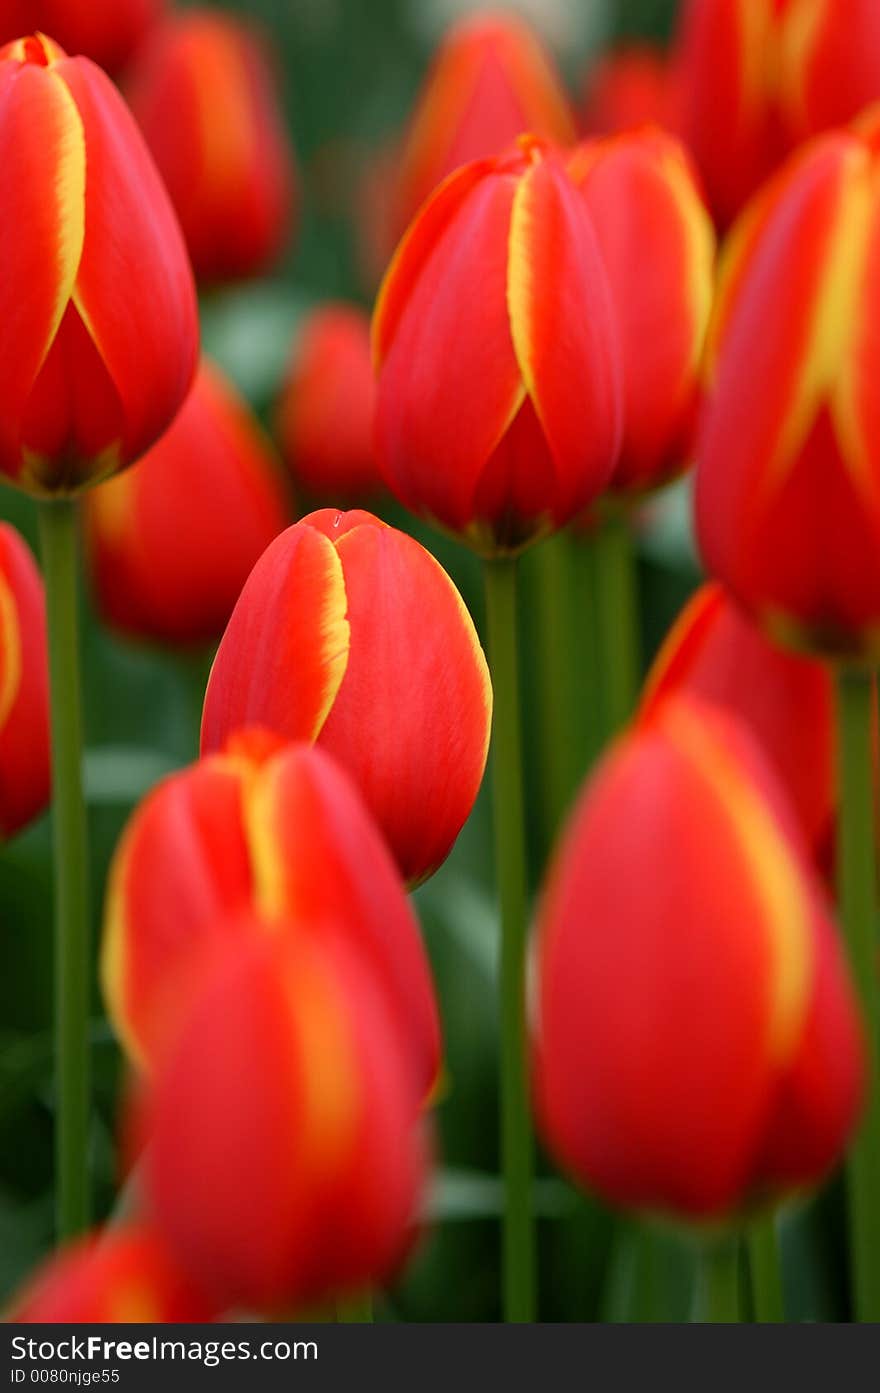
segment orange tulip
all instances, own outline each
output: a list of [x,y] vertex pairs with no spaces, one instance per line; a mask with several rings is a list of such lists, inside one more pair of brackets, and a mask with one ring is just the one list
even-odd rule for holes
[[107,621],[127,634],[175,644],[199,643],[220,637],[241,589],[255,561],[289,521],[290,511],[271,447],[248,408],[228,380],[213,366],[203,361],[190,395],[172,426],[135,469],[91,492],[86,507],[88,554],[99,606]]
[[661,703],[609,754],[577,804],[551,875],[539,917],[537,1063],[539,1105],[544,1135],[556,1155],[582,1182],[613,1204],[700,1220],[720,1218],[819,1181],[842,1156],[858,1117],[865,1078],[858,1012],[838,942],[781,791],[746,729],[716,709],[679,696]]
[[[699,370],[713,296],[715,236],[686,152],[677,140],[652,127],[628,134],[580,145],[570,160],[569,171],[582,193],[596,233],[616,312],[624,385],[624,432],[620,457],[608,488],[613,495],[633,494],[663,483],[690,463],[699,393]],[[648,265],[651,274],[633,275],[634,266]]]
[[133,1058],[152,1070],[190,997],[202,950],[239,930],[242,915],[258,916],[263,932],[275,936],[288,927],[299,938],[311,931],[339,935],[362,954],[403,1027],[407,1058],[425,1096],[438,1075],[440,1050],[439,1025],[431,979],[417,924],[390,856],[349,779],[326,753],[306,745],[283,746],[261,732],[247,732],[224,753],[207,758],[161,783],[133,815],[111,868],[102,956],[102,978],[110,1016]]
[[172,16],[156,30],[138,56],[126,83],[126,94],[168,188],[198,277],[212,281],[259,275],[277,261],[289,234],[295,196],[294,160],[264,48],[250,27],[229,14],[203,9]]
[[337,933],[269,934],[245,929],[229,935],[225,946],[202,968],[199,992],[181,1026],[178,1041],[158,1074],[148,1108],[145,1189],[148,1208],[187,1272],[223,1306],[278,1313],[387,1279],[401,1263],[411,1242],[424,1161],[415,1087],[373,980],[360,961],[344,953]]
[[36,31],[49,34],[69,52],[87,56],[113,76],[123,68],[166,8],[168,0],[0,0],[0,44],[16,39],[21,34]]
[[880,651],[880,380],[876,326],[880,286],[880,109],[857,128],[821,138],[793,160],[749,208],[730,238],[710,342],[710,396],[698,457],[696,506],[699,541],[707,566],[775,637],[828,653],[875,658]]
[[398,165],[393,202],[393,236],[399,238],[423,202],[453,170],[471,161],[500,154],[521,132],[527,130],[562,146],[573,142],[576,134],[571,109],[561,80],[538,39],[523,21],[510,14],[485,12],[465,18],[450,29],[435,58],[413,114]]
[[50,752],[45,604],[41,577],[27,546],[11,526],[0,522],[0,834],[8,838],[45,810],[50,798]]
[[606,53],[590,66],[584,78],[581,123],[586,132],[609,136],[651,123],[673,131],[678,129],[680,119],[677,81],[673,62],[660,50],[648,44],[632,44]]
[[161,1237],[151,1228],[139,1225],[114,1228],[91,1234],[50,1259],[14,1301],[9,1318],[10,1322],[47,1324],[72,1323],[181,1323],[210,1321],[216,1313],[216,1307],[185,1278]]
[[0,182],[4,212],[0,237],[0,474],[34,494],[70,493],[120,470],[144,453],[168,425],[187,394],[195,367],[198,335],[194,285],[179,229],[164,189],[130,114],[109,79],[86,58],[69,58],[49,38],[37,37],[18,40],[0,50]]
[[357,306],[331,302],[312,311],[296,335],[277,409],[278,433],[283,455],[297,484],[314,498],[337,503],[363,501],[383,491],[373,445],[373,423],[375,391],[370,349],[369,318]]
[[202,730],[202,753],[218,752],[234,732],[256,725],[291,740],[315,741],[347,769],[383,832],[407,881],[417,882],[433,872],[446,857],[477,796],[486,761],[491,713],[491,685],[475,628],[454,585],[435,559],[411,538],[366,513],[326,510],[311,514],[276,540],[257,564],[245,586],[219,648],[206,693]]
[[514,552],[581,513],[608,482],[618,454],[621,423],[620,363],[610,291],[589,215],[560,158],[533,137],[521,137],[515,150],[501,158],[471,163],[449,178],[422,210],[401,243],[383,283],[373,320],[374,354],[379,371],[376,447],[387,484],[402,502],[487,553]]

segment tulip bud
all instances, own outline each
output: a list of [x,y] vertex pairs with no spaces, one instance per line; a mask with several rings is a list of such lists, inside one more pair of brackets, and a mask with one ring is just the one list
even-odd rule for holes
[[49,1259],[14,1302],[8,1320],[17,1323],[64,1324],[132,1323],[182,1323],[210,1321],[216,1314],[216,1307],[184,1277],[162,1238],[152,1229],[140,1225],[111,1228],[88,1236]]
[[680,120],[677,82],[673,63],[662,51],[648,44],[632,44],[604,54],[589,68],[585,76],[581,123],[585,131],[599,135],[611,135],[654,123],[669,130],[677,130]]
[[166,7],[168,0],[0,0],[0,44],[16,39],[21,34],[36,31],[51,35],[68,52],[88,57],[112,75],[116,75],[127,63]]
[[251,572],[220,645],[207,688],[202,727],[202,754],[219,751],[234,732],[256,725],[288,739],[314,741],[340,761],[354,780],[390,846],[405,880],[417,883],[444,861],[473,805],[485,769],[491,717],[491,689],[488,671],[474,626],[452,581],[431,555],[414,540],[367,513],[323,510],[304,519],[275,541]]
[[394,1031],[365,966],[343,952],[337,935],[310,930],[275,935],[238,930],[201,972],[199,991],[181,1025],[177,1042],[157,1075],[147,1118],[149,1140],[144,1160],[147,1206],[188,1272],[223,1305],[276,1313],[387,1279],[401,1263],[410,1243],[424,1160],[415,1090]]
[[203,361],[190,395],[171,427],[136,468],[91,492],[86,503],[87,550],[99,607],[108,623],[131,635],[174,644],[207,642],[220,636],[253,564],[289,520],[290,512],[271,446],[243,400],[216,368]]
[[423,202],[452,171],[471,161],[500,154],[524,129],[559,145],[572,144],[576,136],[573,118],[562,81],[537,37],[521,19],[509,14],[480,14],[466,18],[452,27],[438,51],[412,117],[399,163],[394,203],[394,236],[399,239]]
[[0,834],[8,838],[44,811],[50,799],[50,748],[45,604],[41,576],[25,543],[10,525],[0,522]]
[[726,254],[710,340],[710,397],[701,435],[696,494],[697,533],[706,565],[777,639],[834,655],[875,658],[880,651],[880,404],[876,326],[880,292],[880,111],[857,128],[821,138],[795,157],[748,209],[733,233]]
[[251,731],[238,738],[224,754],[209,757],[161,783],[135,813],[120,844],[111,869],[102,955],[102,979],[110,1016],[133,1057],[152,1070],[191,995],[201,952],[239,927],[238,915],[259,915],[265,932],[276,936],[289,925],[300,938],[311,929],[342,935],[365,959],[401,1023],[408,1057],[424,1097],[437,1078],[440,1052],[439,1023],[430,974],[415,919],[390,856],[349,779],[327,754],[308,745],[282,746],[263,732]]
[[611,295],[592,225],[582,200],[559,158],[533,137],[521,137],[513,154],[470,164],[451,176],[422,210],[401,243],[380,290],[373,325],[374,357],[380,371],[377,408],[377,450],[386,482],[404,505],[464,538],[483,553],[514,552],[581,513],[608,482],[619,451],[621,423],[620,364]]
[[143,454],[169,424],[189,390],[196,360],[198,333],[194,285],[179,229],[164,189],[131,116],[109,79],[86,58],[69,58],[48,38],[22,38],[0,50],[0,162],[4,215],[0,229],[0,361],[0,474],[32,494],[66,494],[113,474]]
[[150,37],[129,74],[125,92],[166,184],[178,215],[197,277],[213,281],[260,275],[279,257],[288,236],[295,195],[295,166],[266,53],[251,28],[230,15],[206,9],[172,16]]
[[[649,128],[610,139],[583,143],[570,159],[569,172],[582,193],[596,233],[614,303],[623,371],[624,427],[621,453],[608,489],[615,495],[634,494],[664,483],[690,463],[698,401],[699,371],[714,289],[715,235],[687,155],[680,142],[658,130]],[[634,276],[633,267],[643,262],[651,273]]]
[[314,498],[353,501],[368,499],[383,490],[373,447],[374,386],[368,317],[358,307],[341,303],[324,305],[310,313],[295,339],[277,411],[278,435],[284,457],[297,484]]
[[727,709],[749,728],[790,799],[806,843],[820,864],[826,865],[833,837],[836,797],[834,720],[831,676],[823,663],[790,653],[769,642],[719,585],[705,584],[686,606],[667,638],[648,676],[640,714],[650,722],[659,703],[679,692]]
[[545,1138],[576,1177],[613,1204],[700,1220],[720,1219],[818,1181],[840,1158],[858,1118],[865,1067],[857,1011],[838,941],[806,862],[785,799],[747,730],[717,710],[683,697],[666,700],[615,747],[581,796],[554,865],[539,919],[538,1096]]

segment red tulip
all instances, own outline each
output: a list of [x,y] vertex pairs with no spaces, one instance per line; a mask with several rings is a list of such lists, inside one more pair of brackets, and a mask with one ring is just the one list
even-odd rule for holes
[[217,1308],[185,1278],[163,1240],[153,1229],[140,1225],[112,1228],[89,1235],[50,1259],[14,1302],[8,1320],[19,1323],[59,1324],[148,1323],[182,1323],[211,1321]]
[[198,331],[194,285],[178,227],[160,180],[127,109],[109,79],[86,58],[69,58],[49,39],[40,37],[17,40],[0,51],[0,191],[5,212],[0,233],[0,363],[0,472],[23,489],[40,494],[69,493],[120,470],[144,453],[168,425],[187,394],[195,367]]
[[410,1244],[424,1161],[416,1092],[371,975],[358,960],[344,953],[334,931],[279,934],[237,931],[202,973],[200,989],[182,1026],[176,1046],[158,1075],[149,1111],[145,1177],[147,1205],[187,1271],[224,1306],[277,1313],[386,1279],[398,1268]]
[[880,651],[880,353],[876,330],[880,291],[880,118],[862,128],[823,137],[794,159],[743,216],[728,247],[710,347],[711,389],[699,453],[696,502],[699,541],[707,566],[776,637],[827,652],[875,657]]
[[[608,489],[615,494],[632,494],[663,483],[690,463],[699,392],[699,372],[714,287],[714,232],[685,150],[677,140],[653,127],[606,140],[584,142],[573,155],[568,169],[581,190],[598,239],[616,311],[624,383],[624,430],[621,454]],[[651,274],[634,275],[634,266],[649,265]]]
[[604,54],[588,70],[585,77],[581,121],[584,131],[610,135],[637,128],[649,123],[677,131],[680,121],[678,87],[673,61],[660,50],[648,44],[632,44]]
[[261,274],[279,257],[289,233],[295,190],[294,160],[263,45],[248,25],[229,15],[206,9],[174,15],[155,32],[132,68],[125,92],[174,202],[197,277],[215,281]]
[[330,303],[314,310],[296,335],[277,411],[278,434],[285,459],[297,483],[313,497],[338,501],[361,501],[376,495],[382,488],[373,446],[374,382],[370,349],[369,321],[365,313],[354,305]]
[[538,39],[522,20],[505,13],[481,13],[464,19],[451,28],[437,54],[414,111],[398,164],[394,202],[393,235],[399,238],[424,201],[453,170],[470,161],[500,154],[525,129],[562,146],[573,142],[576,134],[571,109],[561,80]]
[[864,1070],[857,1009],[840,948],[780,790],[745,728],[714,708],[678,697],[662,703],[614,748],[579,801],[553,869],[539,921],[538,1089],[544,1137],[567,1168],[612,1204],[699,1219],[716,1219],[818,1181],[841,1157],[858,1118]]
[[40,814],[50,800],[50,750],[45,602],[41,577],[28,548],[13,527],[0,522],[0,834],[8,838]]
[[650,722],[659,704],[673,693],[685,693],[728,709],[749,728],[790,798],[808,846],[823,865],[831,845],[836,803],[834,713],[831,675],[823,663],[786,652],[769,642],[717,584],[707,584],[693,597],[670,632],[649,674],[641,710]]
[[621,411],[618,349],[610,292],[593,230],[583,202],[559,158],[533,137],[523,137],[512,154],[467,165],[445,182],[415,220],[399,248],[383,283],[374,318],[374,353],[380,372],[377,409],[377,449],[388,485],[405,505],[488,552],[515,551],[581,513],[609,480],[620,444]]
[[491,714],[491,685],[475,628],[454,585],[435,559],[411,538],[366,513],[326,510],[311,514],[276,540],[253,569],[220,645],[207,688],[202,729],[202,753],[218,752],[234,732],[256,725],[290,740],[316,741],[348,770],[387,840],[407,881],[419,881],[434,871],[447,856],[476,798],[486,761]]
[[683,132],[701,168],[717,218],[725,226],[784,156],[810,135],[853,119],[867,104],[880,98],[880,13],[875,0],[722,0],[690,0],[683,13],[679,44],[679,75]]
[[193,976],[206,945],[221,943],[241,929],[241,915],[258,915],[264,932],[274,937],[287,928],[298,938],[313,932],[338,934],[362,954],[403,1027],[407,1058],[426,1096],[439,1070],[439,1025],[430,974],[416,922],[387,849],[348,778],[327,754],[306,745],[281,746],[261,732],[249,732],[224,754],[212,756],[163,782],[138,809],[127,829],[112,865],[102,957],[103,983],[111,1017],[134,1058],[153,1068],[193,990]]
[[170,429],[135,469],[93,491],[87,499],[87,540],[90,564],[100,609],[109,623],[132,635],[177,644],[204,642],[220,636],[253,564],[289,521],[290,511],[272,449],[244,401],[216,368],[203,361],[189,398]]
[[69,52],[89,57],[113,76],[122,69],[166,8],[167,0],[0,0],[0,44],[15,39],[21,34],[36,31],[49,34]]

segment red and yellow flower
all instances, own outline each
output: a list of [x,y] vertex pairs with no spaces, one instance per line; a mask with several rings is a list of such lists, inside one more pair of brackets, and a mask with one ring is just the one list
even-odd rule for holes
[[261,41],[250,26],[221,11],[202,9],[171,16],[152,34],[129,74],[125,92],[174,203],[197,277],[211,282],[262,274],[279,257],[290,232],[296,192],[294,159],[281,112],[270,66]]
[[442,567],[414,540],[365,512],[322,510],[307,517],[276,539],[251,572],[220,645],[207,688],[202,727],[202,753],[218,752],[236,731],[259,726],[286,739],[316,742],[347,769],[386,838],[406,881],[418,882],[444,861],[473,805],[485,768],[491,719],[491,684],[477,634],[459,593]]
[[615,1205],[703,1220],[718,1219],[816,1182],[841,1158],[859,1115],[865,1074],[857,1007],[838,940],[802,850],[798,831],[772,772],[744,727],[716,709],[682,696],[664,701],[613,749],[579,800],[553,868],[539,919],[538,970],[537,1082],[542,1131],[555,1154],[584,1184]]
[[259,556],[290,520],[290,507],[271,446],[243,399],[215,366],[203,361],[189,396],[170,429],[134,469],[89,493],[86,505],[88,557],[100,610],[109,623],[130,635],[176,644],[205,642],[220,637],[246,578]]
[[22,34],[37,31],[51,35],[67,52],[88,57],[114,76],[124,67],[167,7],[167,0],[0,0],[0,44],[13,40]]
[[724,262],[709,349],[709,402],[701,435],[696,496],[698,537],[707,566],[776,638],[836,655],[876,657],[880,649],[880,352],[876,329],[880,292],[880,108],[852,129],[820,138],[792,160],[750,206],[732,234]]
[[0,363],[0,475],[34,494],[70,493],[120,470],[145,452],[169,424],[188,392],[196,363],[198,332],[194,285],[181,235],[166,193],[131,116],[109,79],[86,58],[70,58],[45,36],[15,40],[0,51],[0,191],[5,212],[0,230]]
[[28,547],[12,527],[0,522],[0,835],[8,838],[40,814],[49,803],[51,782],[45,599],[41,577]]
[[653,123],[671,131],[677,131],[680,121],[678,84],[673,60],[661,50],[649,44],[629,44],[603,54],[588,68],[583,84],[583,99],[581,107],[581,124],[584,131],[601,135],[612,135]]
[[488,553],[514,552],[581,513],[609,481],[619,451],[621,424],[620,362],[611,295],[589,214],[561,159],[539,140],[524,135],[510,154],[469,164],[451,176],[423,208],[399,246],[380,291],[373,324],[374,354],[378,369],[377,438],[380,465],[391,490],[407,506]]

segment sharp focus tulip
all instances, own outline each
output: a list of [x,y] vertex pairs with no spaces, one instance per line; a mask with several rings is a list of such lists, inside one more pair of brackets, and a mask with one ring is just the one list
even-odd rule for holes
[[677,131],[679,123],[678,85],[672,61],[661,51],[649,45],[631,45],[603,55],[587,71],[581,115],[583,130],[600,135],[610,135],[637,128],[649,123]]
[[274,1313],[387,1279],[399,1265],[411,1241],[424,1160],[416,1093],[371,976],[358,961],[343,953],[333,934],[277,935],[245,931],[237,934],[202,972],[200,988],[168,1060],[158,1074],[147,1116],[145,1183],[148,1209],[193,1277],[223,1305]]
[[[613,494],[633,494],[663,483],[690,463],[698,399],[699,371],[712,301],[715,236],[686,152],[678,141],[657,129],[648,128],[606,140],[584,142],[572,156],[569,171],[582,192],[599,242],[617,316],[624,385],[624,431],[621,453],[609,487]],[[633,274],[640,263],[650,269],[644,275]]]
[[166,8],[167,0],[0,0],[0,43],[15,40],[20,34],[36,31],[48,34],[69,52],[90,58],[112,75],[123,68]]
[[172,426],[136,468],[93,491],[87,498],[87,540],[90,564],[100,608],[107,621],[128,634],[175,644],[205,642],[220,636],[253,564],[289,521],[290,511],[271,447],[244,401],[217,369],[203,362],[190,395]]
[[295,339],[277,412],[279,441],[286,461],[298,485],[315,498],[353,502],[371,498],[383,490],[372,443],[375,389],[370,350],[369,318],[357,306],[340,303],[321,306],[308,316]]
[[704,176],[713,208],[721,224],[728,224],[747,199],[787,153],[812,134],[851,120],[868,104],[880,98],[880,7],[872,0],[702,0],[690,0],[682,14],[678,69],[683,131]]
[[425,200],[454,169],[471,161],[500,154],[524,130],[563,146],[575,140],[574,121],[564,87],[541,43],[523,21],[509,14],[489,14],[468,17],[452,28],[438,52],[412,118],[399,162],[394,203],[394,236],[399,237]]
[[233,16],[205,9],[172,16],[154,32],[131,70],[125,90],[177,210],[196,275],[204,280],[217,281],[261,274],[280,256],[289,232],[295,192],[294,162],[266,53],[252,30]]
[[539,918],[538,1094],[544,1134],[554,1152],[581,1181],[613,1204],[701,1220],[722,1218],[818,1181],[841,1158],[857,1119],[863,1090],[863,1053],[857,1010],[839,944],[805,860],[784,796],[743,725],[689,698],[666,700],[614,748],[577,804],[550,879]]
[[211,1321],[217,1308],[185,1278],[165,1243],[153,1229],[141,1225],[112,1228],[88,1236],[47,1261],[14,1302],[8,1320],[17,1323],[59,1324],[63,1323],[102,1324],[182,1323]]
[[0,836],[9,837],[42,812],[50,799],[50,752],[45,604],[41,576],[25,543],[11,526],[0,522]]
[[711,393],[699,449],[696,502],[699,541],[707,566],[777,638],[833,654],[877,656],[880,651],[880,349],[876,328],[880,303],[880,112],[858,129],[822,137],[794,159],[750,207],[730,237],[710,341]]
[[235,731],[256,725],[291,740],[316,741],[348,770],[388,841],[404,877],[411,882],[423,879],[444,861],[475,800],[485,767],[491,716],[491,685],[475,628],[454,585],[435,559],[411,538],[366,513],[325,510],[310,515],[276,540],[257,564],[245,586],[218,651],[206,693],[202,730],[202,753],[218,751]]
[[212,756],[161,783],[135,814],[122,840],[111,871],[102,962],[105,994],[114,1023],[135,1058],[153,1068],[191,991],[201,951],[241,927],[236,915],[259,913],[265,932],[276,935],[288,924],[298,937],[312,930],[340,934],[362,954],[402,1023],[407,1054],[424,1095],[435,1081],[439,1066],[439,1026],[431,979],[417,925],[390,855],[349,780],[328,755],[307,745],[282,746],[261,732],[248,732],[223,755]]
[[650,720],[658,704],[674,693],[685,693],[728,709],[751,730],[790,798],[807,843],[823,866],[831,846],[836,800],[834,719],[831,675],[822,663],[784,651],[769,641],[717,584],[706,584],[680,615],[658,656],[647,681],[641,712]]
[[374,316],[374,355],[380,370],[377,409],[377,449],[387,484],[403,503],[488,553],[515,551],[581,513],[608,482],[618,454],[621,426],[620,362],[611,295],[590,217],[560,158],[533,137],[521,137],[515,150],[503,158],[474,162],[450,177],[422,210],[404,238],[384,280]]
[[0,191],[4,212],[0,234],[0,475],[36,494],[67,494],[120,470],[144,453],[170,423],[189,389],[196,362],[198,334],[194,286],[180,232],[165,191],[130,114],[109,79],[86,58],[69,58],[50,39],[32,36],[0,49]]

